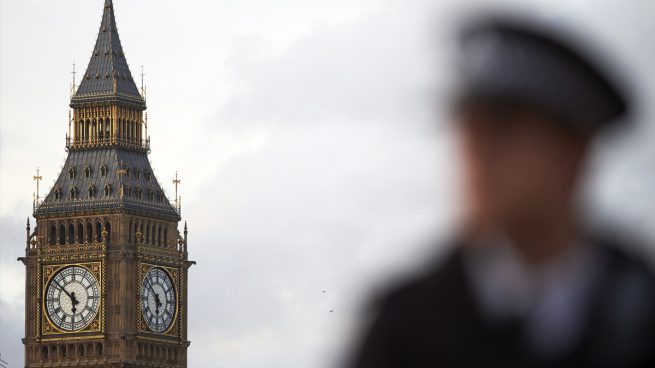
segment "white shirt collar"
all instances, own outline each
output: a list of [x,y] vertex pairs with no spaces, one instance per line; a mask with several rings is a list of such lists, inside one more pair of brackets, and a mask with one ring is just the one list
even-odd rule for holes
[[506,239],[499,237],[472,245],[464,250],[464,265],[472,286],[474,297],[484,317],[491,321],[500,321],[516,317],[525,321],[525,339],[538,352],[546,354],[554,354],[570,346],[579,338],[584,326],[589,299],[595,282],[599,276],[602,269],[603,259],[594,247],[584,242],[579,242],[558,257],[540,265],[531,265],[525,262]]

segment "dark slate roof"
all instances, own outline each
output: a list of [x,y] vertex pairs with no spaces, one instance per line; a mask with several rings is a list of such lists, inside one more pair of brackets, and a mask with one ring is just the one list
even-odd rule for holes
[[[179,221],[180,216],[165,196],[154,175],[146,154],[141,152],[112,147],[100,149],[70,151],[65,164],[55,184],[43,201],[34,212],[35,217],[54,214],[61,215],[71,214],[83,211],[123,210],[127,212],[141,215],[154,216]],[[130,174],[119,176],[117,172],[119,167],[124,169],[129,168]],[[70,191],[73,187],[77,189],[77,199],[71,199]],[[95,196],[90,199],[88,190],[91,185],[95,188]],[[102,177],[101,172],[103,164],[107,167],[106,175]],[[110,187],[109,195],[105,195],[104,188],[107,183]],[[90,178],[85,177],[85,167],[90,168]],[[137,187],[142,189],[142,197],[137,199]],[[75,171],[74,179],[70,178],[69,171],[72,167]],[[148,191],[153,191],[155,200],[149,200]],[[56,199],[55,192],[58,188],[60,192],[60,198]],[[158,201],[157,193],[162,193],[163,198]],[[146,177],[146,172],[150,172],[150,181]],[[132,190],[131,196],[127,194],[130,186]],[[123,187],[123,194],[121,195],[121,183]],[[140,169],[140,178],[136,173]]]
[[112,0],[105,0],[104,10],[100,27],[94,49],[85,74],[76,92],[71,100],[71,107],[80,107],[88,103],[121,103],[144,109],[145,103],[133,79],[122,48],[116,25]]

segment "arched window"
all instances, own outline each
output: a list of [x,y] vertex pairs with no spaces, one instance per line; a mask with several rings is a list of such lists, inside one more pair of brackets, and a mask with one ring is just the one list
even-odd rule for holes
[[69,179],[74,179],[75,177],[75,169],[74,167],[70,167],[68,171],[69,173]]
[[105,221],[105,230],[107,233],[107,242],[110,242],[111,240],[110,236],[111,234],[111,228],[110,223],[109,221]]
[[86,238],[88,243],[92,243],[93,241],[93,234],[92,230],[93,230],[91,222],[87,222],[86,229]]
[[147,181],[151,181],[151,172],[148,170],[146,170],[145,173],[145,177]]
[[[84,135],[84,139],[87,140],[91,139],[90,138],[90,132],[91,122],[88,118],[85,123]],[[88,80],[88,75],[87,78]]]
[[107,174],[107,166],[103,164],[101,167],[100,172],[101,170],[101,177],[105,177]]
[[42,360],[47,360],[48,358],[48,349],[45,345],[41,350]]
[[76,187],[72,187],[70,190],[70,197],[72,200],[77,199],[77,189]]
[[109,118],[105,119],[105,136],[106,140],[109,140],[111,137],[111,120],[112,119]]
[[[91,137],[94,142],[97,138],[97,126],[95,118],[91,123]],[[98,74],[96,74],[96,79],[98,76]]]
[[163,231],[163,241],[165,246],[168,246],[168,235],[167,226],[166,226]]
[[55,188],[54,193],[54,199],[58,201],[61,199],[61,190],[59,188]]
[[137,187],[136,190],[136,195],[137,199],[142,199],[142,189],[139,187]]
[[79,345],[78,350],[78,356],[83,357],[85,356],[85,348],[84,344],[80,344],[82,345]]
[[77,228],[77,242],[81,244],[84,243],[83,230],[83,225],[82,223],[78,223]]
[[130,170],[128,166],[125,170],[125,174],[127,178],[130,178]]
[[75,242],[75,231],[74,224],[71,223],[69,226],[68,241],[70,244],[74,244]]
[[91,168],[88,166],[86,166],[84,170],[85,179],[86,178],[90,178],[91,176]]
[[152,190],[148,190],[147,194],[149,202],[150,201],[154,201],[154,192]]
[[95,194],[95,191],[93,185],[92,185],[88,187],[88,197],[90,198],[94,198]]
[[98,343],[96,347],[96,349],[97,355],[102,356],[104,352],[103,351],[103,345],[100,343]]
[[111,193],[111,188],[109,184],[105,184],[103,191],[104,189],[104,196],[109,196]]
[[95,227],[96,232],[95,237],[96,235],[96,242],[98,242],[98,243],[102,241],[102,237],[101,235],[102,231],[101,224],[98,220],[96,223],[96,229]]
[[127,197],[131,197],[132,195],[132,187],[130,186],[128,186],[126,191]]
[[140,175],[141,173],[140,169],[136,169],[135,173],[135,177],[137,180],[140,179]]
[[66,230],[64,225],[62,223],[59,228],[59,242],[57,242],[61,245],[64,245],[66,242],[66,238],[65,240],[66,234]]
[[98,121],[98,136],[101,141],[103,138],[104,126],[104,122],[102,118],[101,117]]
[[50,245],[54,245],[56,242],[56,237],[57,239],[56,232],[56,227],[53,223],[53,225],[51,225],[50,230],[49,243]]

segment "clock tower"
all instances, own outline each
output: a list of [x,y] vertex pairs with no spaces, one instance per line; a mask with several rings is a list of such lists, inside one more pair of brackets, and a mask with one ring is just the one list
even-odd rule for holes
[[72,109],[66,141],[67,159],[53,187],[42,200],[36,194],[33,215],[37,222],[32,232],[27,220],[26,256],[20,259],[26,267],[25,314],[25,367],[187,367],[187,270],[193,262],[188,261],[186,223],[182,232],[178,230],[180,207],[178,197],[172,205],[161,187],[148,160],[150,142],[147,131],[146,103],[144,93],[137,88],[128,66],[117,31],[112,0],[105,0],[101,24],[88,66],[79,85],[73,92],[70,104]]

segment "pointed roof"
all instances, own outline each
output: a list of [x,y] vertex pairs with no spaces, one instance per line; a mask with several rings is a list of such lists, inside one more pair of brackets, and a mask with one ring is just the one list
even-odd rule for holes
[[[125,212],[139,215],[179,221],[180,216],[165,194],[154,173],[146,154],[116,147],[102,149],[69,151],[64,167],[49,193],[34,211],[34,216],[38,218],[55,215],[59,216],[96,211],[103,211],[107,213]],[[127,170],[127,174],[119,175],[119,169]],[[75,196],[71,196],[71,191],[77,192]],[[89,189],[93,188],[92,196]]]
[[103,15],[95,46],[85,74],[76,92],[71,100],[71,107],[81,107],[89,103],[113,103],[126,104],[137,108],[146,109],[145,103],[133,79],[122,48],[116,25],[112,0],[105,0]]

